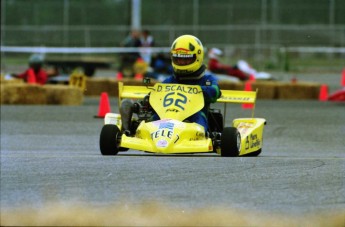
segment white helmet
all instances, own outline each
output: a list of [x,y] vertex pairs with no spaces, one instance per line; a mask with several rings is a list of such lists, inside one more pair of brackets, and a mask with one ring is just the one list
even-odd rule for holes
[[208,57],[211,59],[219,59],[219,58],[223,53],[220,49],[216,48],[211,48],[208,52]]

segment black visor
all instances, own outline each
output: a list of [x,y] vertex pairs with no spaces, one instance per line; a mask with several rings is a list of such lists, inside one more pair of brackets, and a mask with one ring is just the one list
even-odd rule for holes
[[172,60],[175,65],[184,66],[189,65],[195,62],[196,60],[196,56],[194,53],[193,55],[189,54],[173,54],[172,56]]

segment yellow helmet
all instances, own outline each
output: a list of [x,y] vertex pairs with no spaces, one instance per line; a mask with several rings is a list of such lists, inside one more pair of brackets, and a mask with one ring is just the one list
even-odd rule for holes
[[201,42],[197,37],[190,35],[182,35],[176,39],[173,43],[171,47],[171,54],[172,64],[174,72],[175,77],[180,80],[186,80],[197,79],[201,78],[204,74],[206,67],[203,63],[204,55],[204,50],[203,46]]

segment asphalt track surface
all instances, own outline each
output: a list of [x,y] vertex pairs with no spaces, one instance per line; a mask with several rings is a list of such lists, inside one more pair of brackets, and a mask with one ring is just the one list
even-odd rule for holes
[[[99,98],[86,98],[83,105],[74,107],[60,106],[1,105],[1,209],[25,206],[39,207],[50,201],[66,201],[74,203],[86,202],[90,204],[105,205],[117,203],[140,204],[153,201],[166,206],[182,210],[186,209],[226,207],[239,210],[295,214],[345,210],[345,104],[313,101],[286,101],[258,100],[255,116],[267,118],[267,124],[264,132],[263,151],[259,157],[248,157],[226,158],[214,154],[192,155],[156,155],[132,150],[112,157],[101,156],[99,149],[99,135],[104,120],[94,118],[98,111]],[[233,118],[250,116],[250,110],[242,109],[240,105],[232,104],[227,107],[228,117],[226,123],[230,124]],[[117,101],[112,97],[111,102],[112,113],[117,111]]]

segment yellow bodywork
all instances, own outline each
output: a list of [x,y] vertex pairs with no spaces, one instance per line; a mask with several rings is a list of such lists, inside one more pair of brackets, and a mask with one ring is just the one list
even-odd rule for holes
[[240,156],[248,154],[259,150],[262,148],[263,138],[263,129],[266,122],[266,120],[262,118],[238,118],[233,121],[233,127],[237,128],[241,135],[241,145]]
[[175,84],[157,84],[154,88],[156,92],[152,92],[150,98],[150,104],[161,119],[173,119],[177,120],[182,121],[201,110],[204,106],[204,100],[201,88],[200,86],[185,85]]
[[[143,86],[125,86],[119,81],[119,104],[123,98],[138,99],[142,99],[150,92],[150,103],[161,120],[149,122],[142,121],[137,128],[135,136],[129,137],[123,134],[119,146],[137,150],[159,153],[185,153],[208,152],[214,152],[214,150],[211,139],[205,135],[203,126],[195,123],[182,122],[187,118],[202,109],[204,105],[204,101],[201,88],[200,86],[172,84],[165,84],[157,83],[153,86],[149,87]],[[262,118],[254,118],[254,113],[257,91],[221,90],[222,95],[217,101],[225,104],[230,103],[235,103],[240,104],[247,103],[254,104],[252,118],[240,118],[233,120],[233,127],[237,128],[241,135],[241,146],[240,155],[245,155],[260,150],[262,146],[263,130],[266,120]],[[121,119],[119,114],[112,113],[108,113],[105,118],[105,124],[114,124],[121,128]]]
[[262,118],[254,118],[254,114],[257,91],[251,91],[229,90],[222,90],[222,97],[216,101],[226,104],[226,103],[249,104],[253,104],[252,113],[252,118],[239,118],[233,120],[233,127],[237,128],[241,135],[241,144],[240,155],[246,155],[250,153],[258,151],[262,148],[263,142],[263,133],[264,125],[266,124],[266,120]]
[[176,120],[160,120],[146,123],[142,122],[139,126],[134,137],[128,137],[123,135],[120,146],[138,150],[142,150],[150,152],[163,153],[185,153],[206,152],[210,152],[213,148],[211,139],[205,137],[204,128],[196,123],[187,123]]

